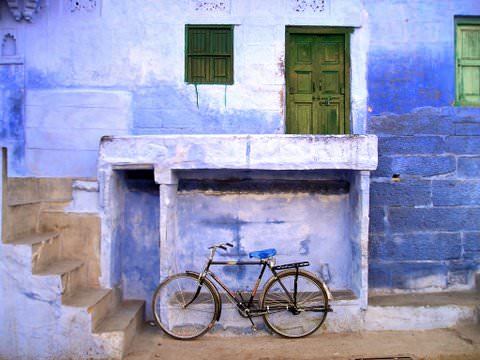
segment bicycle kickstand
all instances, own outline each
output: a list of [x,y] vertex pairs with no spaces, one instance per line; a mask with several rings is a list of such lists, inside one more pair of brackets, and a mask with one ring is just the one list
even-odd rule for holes
[[251,323],[252,334],[253,332],[254,334],[257,330],[257,328],[250,314],[248,313],[250,312],[247,312],[248,318]]

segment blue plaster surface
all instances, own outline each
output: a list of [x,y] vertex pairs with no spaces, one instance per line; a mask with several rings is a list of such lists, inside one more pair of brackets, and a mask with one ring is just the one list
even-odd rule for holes
[[458,159],[458,175],[461,177],[468,178],[472,179],[479,178],[480,170],[480,157],[476,156],[478,157],[462,157]]
[[480,142],[478,136],[448,136],[445,140],[446,151],[452,153],[458,154],[473,155],[480,154]]
[[371,263],[369,266],[369,286],[373,288],[394,288],[407,290],[434,287],[446,287],[448,274],[448,266],[441,263],[429,262],[396,262],[394,263]]
[[[198,108],[196,98],[192,92],[167,83],[159,83],[153,88],[141,88],[135,91],[133,98],[133,134],[171,134],[234,133],[254,133],[258,134],[279,132],[279,127],[281,123],[280,113],[263,112],[256,110],[227,110],[226,106],[228,102],[228,88],[222,87],[225,91],[223,108],[215,108],[206,103],[202,96],[206,87],[201,85],[197,85],[198,97]],[[190,85],[192,91],[194,86]]]
[[434,206],[458,206],[467,205],[478,206],[480,203],[480,180],[475,180],[435,181],[432,182],[432,201]]
[[379,207],[371,207],[370,210],[369,217],[370,215],[369,230],[370,234],[380,234],[384,232],[385,230],[385,212],[383,208]]
[[422,154],[443,153],[445,150],[445,140],[438,136],[400,136],[396,137],[381,137],[379,140],[379,146],[382,150],[382,155],[415,154]]
[[458,233],[417,233],[413,234],[401,234],[386,238],[382,235],[375,235],[370,238],[370,250],[369,255],[372,260],[395,261],[405,261],[411,260],[415,261],[426,260],[449,260],[460,259],[462,250],[461,235]]
[[422,208],[392,207],[389,211],[391,229],[393,233],[411,232],[418,231],[465,231],[480,230],[480,223],[478,220],[480,217],[480,208],[474,207],[442,207]]
[[403,114],[387,113],[381,114],[377,116],[370,116],[368,124],[368,132],[376,134],[380,137],[385,136],[401,136],[436,135],[450,135],[455,133],[455,124],[453,120],[456,117],[452,108],[440,108],[427,107],[415,109],[410,113]]
[[395,174],[417,176],[426,177],[436,175],[442,175],[452,173],[456,168],[456,159],[452,156],[448,155],[444,156],[435,155],[431,156],[397,156],[393,157],[389,156],[380,156],[377,170],[373,172],[373,176],[380,177],[390,177]]
[[455,134],[458,135],[480,135],[480,123],[471,123],[463,122],[465,123],[460,123],[456,124],[455,130]]
[[468,259],[472,260],[476,262],[477,266],[480,264],[480,232],[468,232],[464,234],[465,238],[464,241],[465,257]]
[[20,174],[24,171],[23,166],[25,155],[24,144],[25,146],[24,111],[24,69],[23,65],[0,65],[0,125],[0,144],[9,148],[9,166],[10,174]]
[[[308,260],[311,264],[309,270],[322,276],[328,267],[330,276],[329,286],[334,289],[347,289],[352,287],[352,246],[349,241],[348,194],[340,195],[304,194],[285,193],[281,194],[237,194],[219,193],[213,194],[193,192],[182,192],[177,199],[177,224],[179,233],[176,242],[176,263],[179,271],[190,270],[200,271],[208,255],[208,245],[222,242],[231,242],[236,246],[227,253],[219,251],[217,259],[247,260],[249,252],[273,247],[277,249],[277,262],[282,263]],[[215,267],[214,272],[235,289],[252,288],[258,273],[258,267],[226,267]]]
[[454,71],[453,56],[450,52],[450,47],[434,51],[423,48],[408,49],[408,44],[403,48],[392,51],[372,50],[369,59],[368,84],[369,88],[369,105],[373,110],[374,115],[386,112],[401,113],[408,112],[415,108],[427,106],[439,107],[451,104],[454,100]]
[[421,206],[425,206],[431,204],[431,181],[411,180],[413,181],[389,182],[371,182],[371,194],[370,201],[372,206]]
[[480,15],[480,3],[466,0],[440,2],[431,0],[410,2],[406,1],[383,1],[369,0],[364,3],[368,11],[371,36],[368,63],[368,79],[369,105],[373,114],[380,114],[385,112],[398,113],[408,113],[419,107],[440,107],[452,105],[455,99],[455,67],[454,56],[455,46],[454,15]]
[[160,257],[159,250],[159,193],[153,184],[144,185],[140,184],[129,184],[126,189],[125,197],[124,222],[118,238],[120,246],[118,257],[120,261],[121,275],[121,285],[125,299],[142,299],[146,301],[146,317],[151,319],[151,300],[160,278],[159,272],[160,266],[159,261]]

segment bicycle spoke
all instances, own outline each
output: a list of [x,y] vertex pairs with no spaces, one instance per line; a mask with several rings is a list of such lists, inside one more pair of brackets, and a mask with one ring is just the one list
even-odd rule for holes
[[[290,337],[301,337],[310,334],[316,330],[323,322],[327,312],[320,309],[326,309],[328,300],[322,284],[312,276],[305,272],[286,271],[279,274],[279,280],[272,280],[265,286],[265,290],[261,302],[262,309],[268,312],[264,316],[265,323],[275,332],[283,336]],[[289,293],[285,293],[284,286]],[[296,295],[294,289],[298,289]],[[295,288],[295,280],[297,283]]]
[[174,337],[181,339],[189,339],[202,335],[211,328],[217,316],[218,306],[217,299],[214,295],[214,291],[206,281],[197,295],[198,285],[198,276],[191,274],[179,274],[171,277],[162,282],[155,293],[153,304],[153,309],[155,320],[166,333]]

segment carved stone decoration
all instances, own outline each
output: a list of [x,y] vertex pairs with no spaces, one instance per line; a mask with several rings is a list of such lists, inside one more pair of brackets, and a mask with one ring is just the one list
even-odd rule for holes
[[327,0],[291,0],[292,8],[293,11],[297,13],[304,13],[308,12],[319,13],[324,12],[326,9],[326,4]]
[[230,13],[230,0],[190,0],[190,7],[194,12],[207,14],[210,13]]
[[39,7],[39,0],[25,0],[24,3],[23,17],[28,21],[31,21],[33,16],[37,11]]
[[21,8],[18,0],[7,0],[7,4],[9,8],[11,13],[17,22],[21,20],[23,16]]
[[97,12],[98,9],[100,4],[99,3],[100,0],[68,0],[67,3],[67,7],[69,12],[72,13],[81,13],[79,12],[92,13]]
[[31,22],[34,15],[38,10],[39,6],[40,0],[23,0],[25,1],[17,0],[7,0],[7,4],[13,17],[14,17],[16,21],[20,21],[24,19],[27,21]]

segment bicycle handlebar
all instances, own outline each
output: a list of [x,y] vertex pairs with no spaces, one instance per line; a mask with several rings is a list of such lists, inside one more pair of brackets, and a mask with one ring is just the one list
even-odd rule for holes
[[228,242],[224,243],[222,243],[210,246],[209,249],[213,249],[220,248],[226,251],[227,250],[227,246],[229,247],[233,247],[234,245]]

